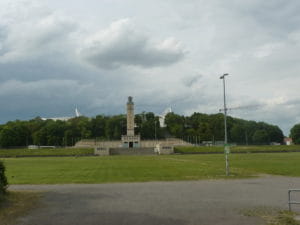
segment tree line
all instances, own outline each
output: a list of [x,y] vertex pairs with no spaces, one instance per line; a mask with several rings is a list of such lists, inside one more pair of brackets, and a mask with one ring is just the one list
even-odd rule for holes
[[[2,148],[11,147],[33,145],[71,146],[81,139],[114,140],[120,140],[121,136],[126,134],[126,115],[117,115],[111,116],[97,115],[96,117],[90,118],[84,116],[73,118],[67,121],[43,120],[39,117],[26,121],[17,120],[8,122],[0,126],[0,145]],[[224,140],[224,118],[222,113],[210,115],[199,113],[195,113],[190,116],[184,116],[173,113],[167,114],[165,118],[166,127],[161,127],[159,121],[159,117],[151,112],[145,112],[135,115],[135,132],[141,135],[141,139],[159,139],[169,137],[173,137],[182,138],[192,143],[215,142]],[[283,134],[278,126],[273,125],[262,122],[249,121],[229,116],[227,120],[228,130],[228,141],[232,143],[243,144],[268,144],[272,142],[282,143],[283,138]]]
[[[169,133],[179,138],[182,137],[189,140],[191,142],[208,141],[214,143],[219,142],[224,140],[224,115],[220,113],[211,115],[199,113],[195,113],[187,117],[181,116],[170,112],[166,117],[167,129]],[[231,143],[251,145],[256,144],[270,144],[271,142],[282,143],[284,136],[282,130],[277,126],[261,122],[249,121],[228,116],[227,119],[228,142]]]

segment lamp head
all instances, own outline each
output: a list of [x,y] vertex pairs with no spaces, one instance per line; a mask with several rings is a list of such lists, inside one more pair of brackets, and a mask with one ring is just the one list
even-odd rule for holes
[[220,75],[220,79],[224,79],[224,77],[229,75],[230,74],[227,73],[223,74],[221,77]]

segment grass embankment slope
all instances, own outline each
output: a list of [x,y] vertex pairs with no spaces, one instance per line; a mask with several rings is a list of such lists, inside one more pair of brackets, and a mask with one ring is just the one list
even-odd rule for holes
[[[51,184],[74,183],[95,183],[128,182],[163,181],[188,180],[226,178],[224,168],[224,155],[220,154],[204,154],[200,155],[179,155],[157,156],[117,156],[95,157],[70,157],[54,158],[50,157],[44,158],[11,158],[3,159],[7,169],[7,177],[10,184]],[[262,173],[267,174],[294,176],[300,176],[300,153],[262,153],[258,154],[230,154],[230,174],[229,178],[241,178],[255,176]]]
[[[233,153],[258,153],[263,152],[261,153],[268,152],[295,152],[299,151],[300,153],[300,145],[288,145],[290,146],[284,145],[266,145],[262,146],[231,146],[229,150]],[[175,147],[175,152],[178,153],[186,154],[199,153],[223,153],[224,151],[224,147],[222,146],[185,146],[179,147]]]
[[[56,148],[54,149],[0,149],[0,157],[13,157],[34,156],[77,156],[94,155],[94,148]],[[265,146],[233,146],[230,148],[232,153],[248,153],[271,152],[291,152],[300,151],[300,145],[296,145],[286,146],[282,145],[278,146],[272,146],[269,145]],[[196,147],[192,146],[187,147],[175,147],[175,153],[189,154],[192,153],[224,153],[224,147],[220,146],[211,146],[213,147],[199,146]]]
[[32,156],[76,156],[87,155],[91,155],[95,152],[93,148],[55,148],[53,149],[0,149],[0,158],[3,157],[13,157]]
[[17,218],[24,215],[29,211],[37,207],[41,194],[36,192],[31,192],[25,191],[23,192],[8,192],[8,193],[0,202],[0,224],[3,225],[11,225],[16,223]]

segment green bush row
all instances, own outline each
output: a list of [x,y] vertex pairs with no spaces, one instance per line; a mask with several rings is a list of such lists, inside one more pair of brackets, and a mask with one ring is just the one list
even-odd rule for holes
[[[266,152],[289,152],[300,151],[300,145],[292,145],[288,146],[284,145],[267,145],[263,146],[231,146],[229,150],[233,153],[237,153]],[[184,146],[179,146],[174,148],[175,153],[180,153],[184,154],[193,153],[223,153],[224,151],[224,147],[222,146],[188,146],[190,147]]]
[[6,192],[7,185],[8,185],[6,176],[5,175],[5,167],[3,163],[3,162],[0,161],[0,198],[1,200]]
[[94,149],[92,148],[57,148],[53,149],[0,149],[0,158],[3,157],[9,157],[28,156],[70,156],[77,155],[75,156],[86,155],[90,155],[94,153]]

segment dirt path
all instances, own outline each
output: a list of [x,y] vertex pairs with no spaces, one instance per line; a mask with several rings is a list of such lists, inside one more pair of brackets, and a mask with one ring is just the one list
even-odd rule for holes
[[[261,224],[259,219],[242,216],[240,212],[241,209],[249,209],[258,206],[266,206],[279,207],[283,209],[287,209],[287,190],[290,188],[300,188],[300,178],[295,178],[271,176],[262,178],[253,179],[231,180],[216,180],[173,182],[124,183],[112,184],[90,184],[46,185],[12,185],[9,190],[32,190],[45,191],[42,206],[19,220],[18,225],[112,225],[213,225],[219,224],[226,225],[240,225]],[[298,195],[298,200],[300,200],[300,195]]]

